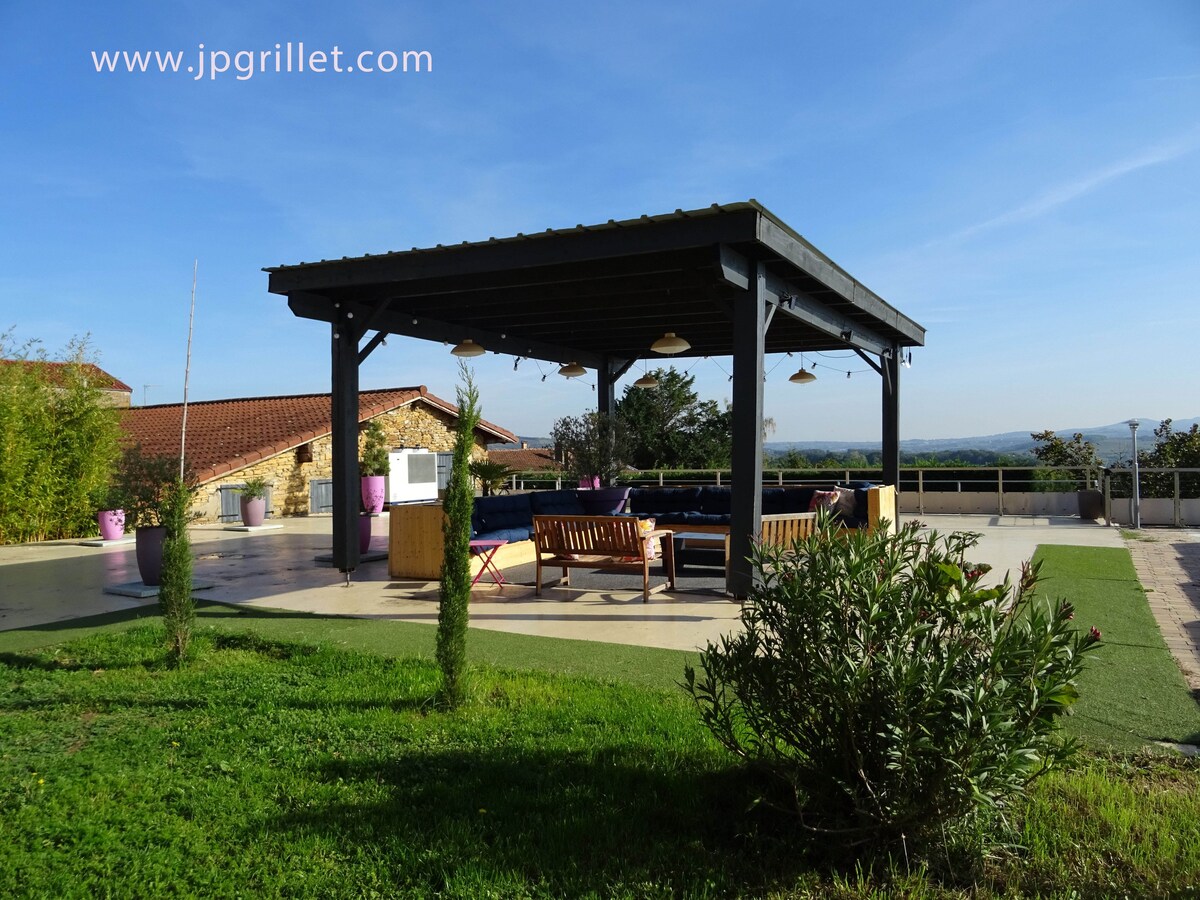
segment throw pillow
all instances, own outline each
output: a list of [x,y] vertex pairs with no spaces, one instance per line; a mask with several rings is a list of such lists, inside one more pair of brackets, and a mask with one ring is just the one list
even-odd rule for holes
[[815,512],[822,509],[833,511],[838,500],[838,491],[834,490],[827,491],[817,490],[814,493],[809,505],[808,512]]
[[834,509],[838,516],[843,519],[849,520],[855,517],[856,502],[855,491],[850,489],[839,489],[838,496]]

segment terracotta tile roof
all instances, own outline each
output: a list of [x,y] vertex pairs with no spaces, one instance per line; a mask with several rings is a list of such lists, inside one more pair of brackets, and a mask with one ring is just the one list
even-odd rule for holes
[[547,470],[561,470],[561,464],[553,458],[553,448],[527,448],[525,449],[490,449],[488,456],[491,461],[504,464],[517,472]]
[[36,360],[0,360],[0,365],[22,364],[27,367],[38,366],[44,366],[51,381],[61,383],[63,372],[68,366],[78,365],[87,381],[100,390],[132,393],[132,388],[92,363],[81,363],[40,361]]
[[[193,402],[188,404],[186,455],[202,483],[331,433],[331,397],[330,393]],[[122,425],[130,442],[140,443],[144,451],[151,454],[179,454],[182,403],[131,408],[122,412]],[[432,394],[423,386],[360,391],[360,422],[417,401],[457,416],[457,407]],[[483,420],[477,430],[498,441],[515,441],[516,435]]]

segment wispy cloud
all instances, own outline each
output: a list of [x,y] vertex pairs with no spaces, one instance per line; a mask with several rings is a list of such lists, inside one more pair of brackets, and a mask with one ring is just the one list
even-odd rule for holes
[[1149,82],[1161,82],[1188,81],[1200,79],[1200,73],[1183,74],[1158,76],[1151,77],[1143,80]]
[[1162,164],[1192,153],[1200,146],[1200,133],[1193,133],[1185,138],[1152,147],[1137,154],[1076,178],[1051,187],[1024,203],[993,217],[969,226],[942,238],[929,242],[928,246],[959,242],[994,229],[1036,219],[1109,183],[1139,170]]

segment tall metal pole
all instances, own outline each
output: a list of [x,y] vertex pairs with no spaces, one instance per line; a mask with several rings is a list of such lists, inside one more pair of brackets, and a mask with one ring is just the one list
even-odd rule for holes
[[1132,442],[1132,474],[1133,484],[1131,505],[1132,527],[1140,530],[1140,479],[1137,437],[1137,432],[1140,420],[1132,419],[1127,422],[1131,430]]
[[191,354],[193,331],[195,301],[198,267],[198,257],[194,261],[193,281],[191,295],[186,359],[181,422],[181,439],[179,465],[179,480],[184,481],[185,469],[186,433]]

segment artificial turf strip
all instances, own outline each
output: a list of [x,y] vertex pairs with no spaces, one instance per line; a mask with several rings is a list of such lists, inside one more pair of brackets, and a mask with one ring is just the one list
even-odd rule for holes
[[1080,737],[1089,747],[1130,749],[1142,746],[1148,741],[1200,744],[1200,707],[1189,691],[1178,666],[1166,646],[1140,585],[1128,551],[1122,548],[1088,548],[1042,544],[1034,557],[1043,563],[1040,594],[1050,597],[1064,597],[1075,605],[1075,624],[1081,628],[1098,627],[1104,636],[1101,647],[1089,655],[1079,685],[1080,698],[1066,724],[1067,731]]

